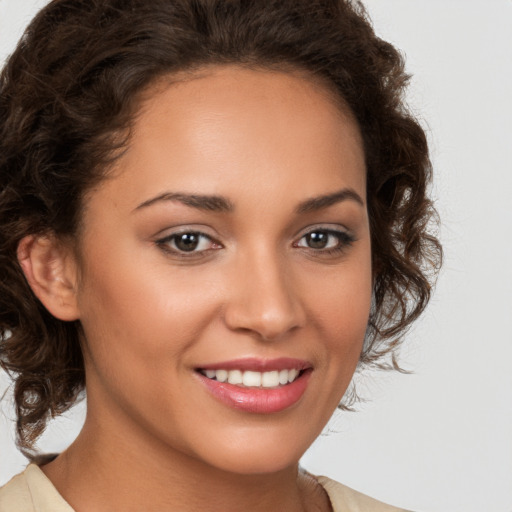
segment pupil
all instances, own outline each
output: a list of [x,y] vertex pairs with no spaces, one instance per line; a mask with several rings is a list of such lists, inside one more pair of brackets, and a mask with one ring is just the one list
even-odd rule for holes
[[199,241],[199,236],[194,233],[184,233],[186,234],[179,235],[175,241],[176,245],[180,250],[190,252],[197,248]]
[[328,234],[323,232],[315,232],[309,234],[307,240],[309,247],[319,249],[325,248],[327,244],[328,240]]

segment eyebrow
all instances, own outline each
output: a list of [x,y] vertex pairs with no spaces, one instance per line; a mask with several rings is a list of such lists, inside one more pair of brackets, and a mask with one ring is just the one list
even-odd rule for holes
[[174,193],[167,192],[143,202],[135,208],[135,211],[145,208],[162,201],[177,201],[187,206],[206,211],[213,212],[232,212],[234,209],[234,205],[227,199],[221,196],[213,195],[200,195],[196,194]]
[[[167,192],[145,201],[136,207],[134,212],[159,202],[172,201],[176,201],[190,207],[209,212],[233,212],[235,208],[232,202],[224,196],[177,193]],[[353,189],[346,188],[331,194],[323,195],[308,199],[300,203],[296,209],[297,213],[302,214],[317,211],[347,200],[352,200],[364,207],[364,203],[362,199]]]
[[296,209],[296,213],[302,214],[317,211],[347,200],[352,200],[364,207],[364,202],[360,195],[352,189],[346,188],[331,194],[323,195],[309,199],[299,204]]

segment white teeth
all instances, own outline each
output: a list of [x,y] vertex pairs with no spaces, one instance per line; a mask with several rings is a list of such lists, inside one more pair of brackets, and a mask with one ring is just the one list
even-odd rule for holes
[[278,371],[276,370],[264,372],[233,370],[209,370],[202,371],[207,378],[216,380],[220,382],[227,382],[234,385],[242,385],[246,387],[252,387],[275,388],[281,385],[285,385],[294,381],[299,376],[300,371],[296,369],[286,369]]
[[262,374],[259,372],[249,371],[245,371],[243,374],[243,385],[249,387],[258,387],[261,385],[262,381]]
[[228,372],[225,370],[216,370],[215,373],[215,377],[217,381],[222,382],[226,382],[228,379]]
[[243,382],[243,376],[241,371],[239,370],[230,370],[228,373],[228,383],[231,384],[237,385],[238,384],[242,384]]
[[261,382],[263,387],[277,387],[279,384],[279,372],[277,371],[271,371],[269,372],[264,372],[262,375]]
[[288,377],[289,371],[285,369],[279,372],[279,383],[282,385],[284,385],[288,383]]
[[290,383],[294,381],[298,375],[299,373],[299,371],[295,369],[291,369],[293,370],[289,370],[288,378],[288,382]]

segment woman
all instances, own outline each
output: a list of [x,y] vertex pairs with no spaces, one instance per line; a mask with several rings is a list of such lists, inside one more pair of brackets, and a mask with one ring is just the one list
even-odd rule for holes
[[[431,176],[425,135],[401,101],[407,79],[397,50],[375,36],[361,6],[343,1],[306,1],[122,0],[54,0],[36,17],[3,72],[0,93],[1,362],[14,375],[19,445],[35,462],[0,491],[0,510],[255,510],[397,510],[326,479],[298,470],[298,461],[339,404],[358,365],[396,366],[394,354],[406,329],[426,306],[430,293],[429,277],[439,264],[440,248],[426,227],[434,212],[425,190]],[[68,409],[85,388],[87,395],[87,418],[78,439],[58,457],[39,457],[33,446],[49,418]]]

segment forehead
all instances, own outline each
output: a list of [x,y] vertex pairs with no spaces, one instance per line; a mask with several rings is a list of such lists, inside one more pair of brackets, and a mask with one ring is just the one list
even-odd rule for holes
[[358,125],[349,110],[331,90],[319,81],[300,73],[248,69],[237,66],[216,66],[185,75],[176,75],[161,80],[144,93],[131,133],[127,150],[116,164],[116,187],[123,185],[125,197],[137,201],[143,196],[150,197],[166,188],[180,192],[199,191],[206,194],[236,195],[254,185],[260,193],[271,193],[278,189],[299,201],[306,195],[322,194],[348,186],[355,189],[364,197],[366,180],[363,149]]

